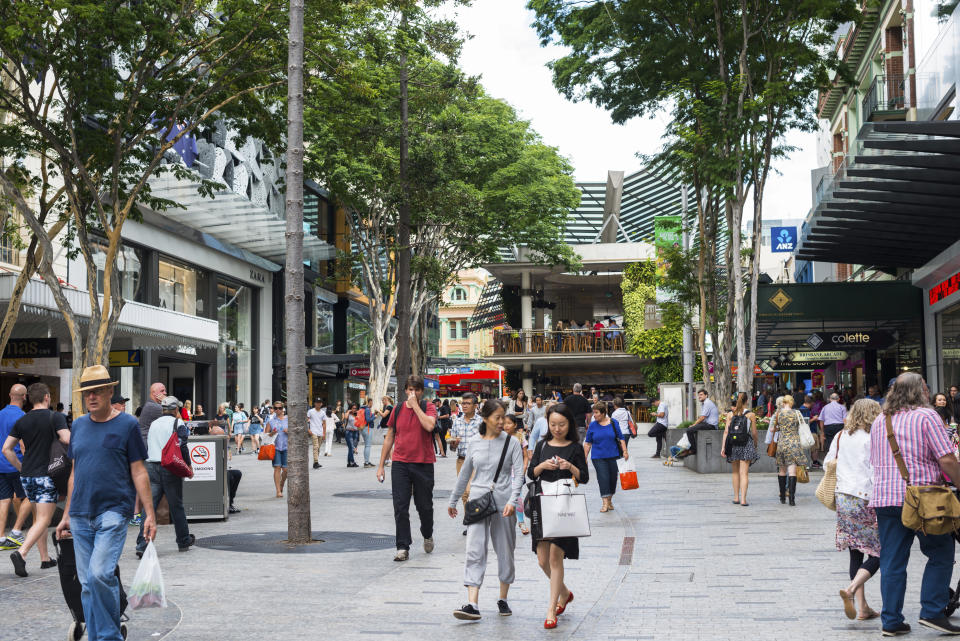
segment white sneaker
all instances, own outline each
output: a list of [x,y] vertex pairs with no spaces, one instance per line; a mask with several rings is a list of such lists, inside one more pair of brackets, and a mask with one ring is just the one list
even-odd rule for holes
[[407,561],[409,558],[409,551],[403,549],[399,550],[398,549],[393,561],[400,562]]

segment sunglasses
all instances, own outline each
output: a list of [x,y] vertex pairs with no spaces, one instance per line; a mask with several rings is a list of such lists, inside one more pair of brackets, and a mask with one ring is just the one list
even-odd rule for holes
[[273,406],[273,409],[278,410],[282,410],[283,408],[283,406],[282,406],[276,405],[278,406]]

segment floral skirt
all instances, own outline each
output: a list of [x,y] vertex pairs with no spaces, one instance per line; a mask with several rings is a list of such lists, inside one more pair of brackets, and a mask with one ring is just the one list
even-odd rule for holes
[[729,448],[726,458],[728,462],[739,461],[746,461],[751,465],[760,459],[752,438],[748,438],[747,443],[741,446],[733,446]]
[[879,557],[881,549],[879,538],[877,518],[874,509],[868,506],[868,500],[836,491],[837,520],[836,537],[836,546],[837,550],[855,549],[871,556]]

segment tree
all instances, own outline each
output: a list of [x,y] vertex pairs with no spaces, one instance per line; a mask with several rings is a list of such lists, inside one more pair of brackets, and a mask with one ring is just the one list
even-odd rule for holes
[[[444,43],[446,63],[434,57],[434,51],[407,44],[409,173],[401,181],[399,161],[404,128],[402,115],[396,107],[400,89],[399,57],[389,16],[384,15],[374,26],[358,30],[351,42],[362,52],[337,82],[310,82],[306,98],[307,170],[325,184],[345,211],[354,251],[340,256],[368,299],[371,322],[371,359],[370,394],[377,402],[384,394],[397,358],[399,327],[391,322],[396,310],[400,267],[399,250],[408,245],[411,251],[411,325],[416,327],[429,302],[435,299],[460,268],[498,260],[500,248],[523,242],[542,260],[556,263],[573,262],[568,248],[559,241],[567,210],[579,201],[569,164],[543,142],[509,106],[485,95],[475,80],[464,76],[451,62],[459,47],[446,24],[433,24],[420,41]],[[411,214],[410,245],[399,241],[399,204],[408,198]]]
[[[117,268],[125,220],[139,217],[138,205],[161,211],[179,204],[152,194],[150,179],[166,174],[196,183],[200,192],[212,196],[217,185],[204,179],[180,162],[172,148],[181,140],[218,121],[240,134],[279,144],[283,121],[277,115],[282,99],[283,68],[280,57],[285,31],[285,10],[278,0],[202,0],[186,3],[164,0],[149,2],[61,0],[25,0],[0,7],[0,110],[6,115],[0,127],[0,157],[7,159],[0,175],[0,192],[26,226],[30,249],[27,257],[49,288],[68,328],[73,352],[73,384],[76,389],[83,366],[106,363],[112,338],[124,303]],[[82,256],[87,268],[87,289],[91,313],[85,332],[53,269],[54,241],[68,222],[72,235],[66,242],[74,255]],[[96,236],[103,236],[106,246],[102,296],[98,296],[97,271],[92,249]],[[24,286],[30,269],[21,274]],[[17,313],[13,301],[7,313]],[[73,403],[81,408],[77,393]]]
[[291,0],[290,5],[287,80],[287,108],[288,114],[286,182],[286,213],[285,320],[286,380],[290,447],[288,507],[288,542],[296,544],[310,543],[312,539],[308,462],[307,401],[304,306],[303,231],[304,206],[303,189],[303,143],[304,77],[303,72],[304,44],[304,0]]
[[[812,96],[815,89],[826,84],[828,69],[839,65],[829,46],[838,25],[858,17],[856,0],[813,0],[801,3],[772,0],[696,0],[692,1],[632,0],[616,3],[531,0],[529,5],[537,14],[536,26],[544,43],[556,40],[571,49],[569,54],[552,63],[555,85],[571,99],[587,99],[610,110],[615,123],[669,108],[674,118],[675,138],[684,155],[678,163],[686,168],[683,178],[692,180],[695,166],[702,189],[695,190],[699,217],[713,217],[720,205],[729,238],[721,270],[725,277],[727,308],[722,343],[713,349],[725,351],[734,339],[739,366],[737,389],[749,392],[755,351],[755,331],[746,329],[746,317],[755,318],[758,250],[762,197],[772,160],[787,151],[781,139],[789,129],[813,127]],[[746,242],[740,237],[744,211],[753,202],[755,235]],[[716,236],[702,238],[703,268],[712,268],[711,253],[717,249]],[[708,233],[720,232],[720,225],[712,224]],[[711,297],[702,292],[701,306]]]

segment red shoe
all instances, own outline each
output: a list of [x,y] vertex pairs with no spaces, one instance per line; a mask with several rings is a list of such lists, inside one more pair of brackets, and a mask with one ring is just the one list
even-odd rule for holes
[[558,604],[556,612],[557,616],[558,615],[562,614],[567,606],[574,600],[574,594],[570,590],[569,596],[566,602],[562,605]]
[[548,619],[544,621],[544,628],[547,629],[553,629],[557,627],[557,620],[555,619]]

